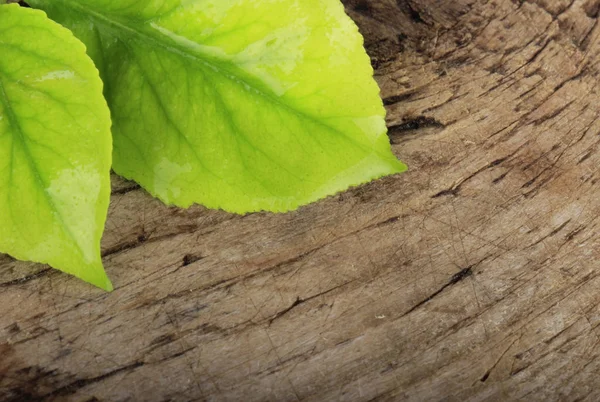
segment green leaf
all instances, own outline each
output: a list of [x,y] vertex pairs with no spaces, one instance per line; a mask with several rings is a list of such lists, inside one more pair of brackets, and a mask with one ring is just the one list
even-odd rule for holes
[[391,154],[384,118],[385,113],[360,34],[338,0],[84,0],[32,0],[29,4],[45,9],[51,17],[69,27],[87,46],[105,81],[105,93],[113,115],[114,169],[121,175],[135,180],[164,202],[186,207],[195,203],[239,213],[259,210],[286,211],[384,175],[403,171],[406,167]]
[[110,192],[111,139],[109,110],[102,96],[102,83],[92,61],[86,55],[84,45],[66,29],[48,19],[43,12],[11,5],[0,5],[0,251],[19,259],[44,263],[80,278],[106,290],[111,290],[112,286],[104,271],[100,256],[100,243],[108,207]]

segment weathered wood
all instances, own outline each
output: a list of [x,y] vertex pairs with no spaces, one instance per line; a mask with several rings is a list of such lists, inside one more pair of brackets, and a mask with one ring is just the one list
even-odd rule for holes
[[378,181],[285,215],[255,214],[242,217],[196,207],[186,211],[165,207],[137,187],[116,178],[104,246],[106,267],[117,288],[108,295],[45,267],[0,257],[0,400],[38,399],[79,401],[296,400],[598,400],[597,373],[600,369],[600,243],[598,239],[600,140],[598,77],[600,62],[599,0],[346,0],[348,11],[363,30],[389,112],[390,135],[396,154],[410,165],[410,172]]

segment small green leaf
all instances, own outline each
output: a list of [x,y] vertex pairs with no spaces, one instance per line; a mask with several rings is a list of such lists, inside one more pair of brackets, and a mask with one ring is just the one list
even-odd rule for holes
[[384,117],[385,113],[362,40],[356,26],[345,13],[340,0],[126,0],[31,0],[31,4],[46,10],[51,17],[69,27],[87,46],[105,81],[107,99],[113,115],[114,169],[123,176],[137,181],[165,202],[185,207],[197,203],[234,212],[266,210],[286,211],[384,175],[403,171],[405,167],[391,153]]
[[48,19],[43,12],[11,5],[0,5],[0,251],[19,259],[44,263],[80,278],[106,290],[111,290],[112,286],[104,271],[100,256],[100,243],[108,207],[110,192],[111,139],[109,110],[102,96],[102,83],[92,61],[86,55],[84,45],[66,29]]

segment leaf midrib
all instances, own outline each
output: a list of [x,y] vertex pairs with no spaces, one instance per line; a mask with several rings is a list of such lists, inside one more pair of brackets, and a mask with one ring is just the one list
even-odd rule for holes
[[62,214],[58,209],[52,198],[47,191],[47,187],[42,178],[41,173],[30,151],[25,138],[26,136],[6,92],[4,84],[0,75],[0,103],[6,112],[8,118],[9,126],[13,128],[16,135],[12,138],[16,138],[26,157],[29,167],[33,173],[36,181],[42,192],[50,208],[64,231],[73,242],[77,245],[77,249],[83,258],[83,253],[75,236],[66,223]]
[[100,22],[101,25],[107,25],[125,32],[146,42],[156,46],[170,53],[193,60],[213,69],[220,71],[223,77],[252,89],[258,94],[273,103],[317,125],[334,132],[344,137],[356,147],[366,154],[377,154],[384,160],[388,159],[377,150],[366,145],[349,136],[344,132],[303,111],[297,109],[283,102],[264,89],[257,86],[253,82],[246,80],[235,72],[227,69],[223,68],[223,60],[198,51],[192,51],[187,47],[181,45],[173,41],[165,42],[162,36],[158,38],[140,30],[129,26],[119,21],[112,19],[88,6],[84,6],[73,0],[56,0],[56,2],[64,4],[71,8],[76,9],[79,13],[88,15],[93,19]]

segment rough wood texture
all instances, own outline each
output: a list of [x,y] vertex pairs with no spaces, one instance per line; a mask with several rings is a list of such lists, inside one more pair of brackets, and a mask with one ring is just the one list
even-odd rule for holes
[[396,400],[599,400],[598,373],[600,369],[600,241],[596,235],[600,205],[600,132],[598,80],[600,61],[599,0],[346,0],[347,9],[363,30],[389,112],[390,135],[396,154],[412,167],[409,173],[384,179],[286,215],[256,214],[242,217],[196,207],[186,211],[165,207],[135,186],[116,179],[104,247],[106,267],[118,289],[108,295],[46,268],[0,257],[0,400],[136,401],[239,400],[249,401]]

